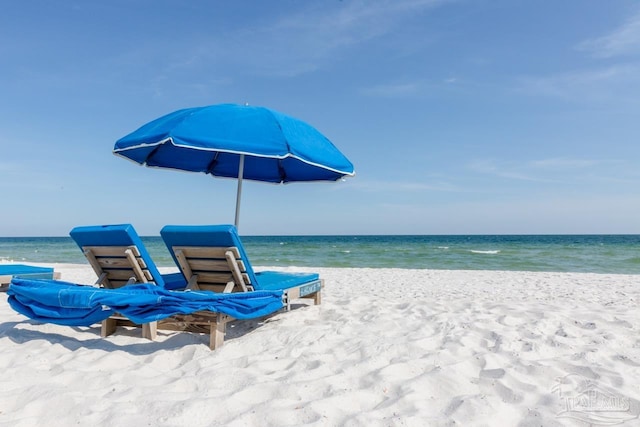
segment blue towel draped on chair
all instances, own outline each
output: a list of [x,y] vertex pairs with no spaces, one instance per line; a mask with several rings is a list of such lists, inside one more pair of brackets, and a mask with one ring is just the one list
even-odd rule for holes
[[258,291],[246,293],[219,294],[206,291],[172,291],[150,284],[141,284],[131,285],[116,289],[107,289],[50,280],[31,280],[14,278],[8,290],[9,303],[14,310],[32,319],[43,322],[69,326],[88,326],[101,321],[116,313],[120,313],[139,325],[167,318],[179,314],[183,315],[201,311],[208,311],[226,314],[237,319],[247,319],[261,317],[283,308],[282,291]]

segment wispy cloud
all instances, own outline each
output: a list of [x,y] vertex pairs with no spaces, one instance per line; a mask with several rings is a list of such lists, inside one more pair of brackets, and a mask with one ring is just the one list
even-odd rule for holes
[[453,88],[460,87],[460,82],[458,78],[450,77],[431,81],[422,79],[402,82],[376,85],[360,89],[360,93],[367,96],[386,98],[403,98],[421,96],[432,93],[437,90],[457,90]]
[[536,182],[552,182],[550,179],[541,177],[535,174],[532,174],[529,167],[525,164],[517,164],[513,162],[502,162],[490,159],[479,159],[469,163],[468,168],[472,171],[481,174],[512,180]]
[[637,90],[629,90],[640,83],[640,65],[630,64],[628,65],[617,65],[564,73],[541,77],[522,77],[518,79],[517,90],[527,94],[539,96],[550,96],[564,98],[568,100],[608,101],[608,100],[637,102]]
[[322,6],[316,6],[311,10],[307,9],[283,18],[272,26],[263,29],[264,33],[279,34],[289,34],[294,33],[302,36],[302,40],[306,43],[313,43],[316,47],[321,46],[324,50],[357,44],[388,33],[392,31],[406,19],[435,6],[444,3],[448,0],[394,0],[372,1],[361,0],[357,1],[340,2],[340,7],[330,8],[324,2]]
[[174,44],[175,62],[187,67],[196,67],[212,63],[239,66],[245,73],[280,76],[295,76],[316,70],[336,56],[351,48],[395,31],[402,23],[418,14],[453,0],[384,0],[378,1],[352,0],[341,2],[299,3],[297,8],[262,25],[245,26],[230,32],[215,35],[206,39],[188,40]]
[[636,171],[636,167],[625,160],[576,158],[564,157],[554,157],[550,158],[520,161],[511,161],[496,159],[478,159],[468,164],[468,169],[475,173],[504,180],[552,184],[558,184],[585,185],[585,183],[606,183],[637,184],[640,176]]
[[[346,54],[353,48],[397,31],[408,21],[439,6],[456,0],[338,0],[334,2],[294,2],[277,15],[251,20],[238,19],[232,26],[223,29],[195,27],[189,31],[172,33],[172,37],[158,37],[146,38],[134,32],[135,40],[102,55],[98,58],[84,59],[77,56],[76,48],[71,54],[75,61],[64,61],[54,67],[48,67],[45,73],[37,72],[32,76],[21,74],[20,79],[27,85],[34,81],[50,81],[59,86],[77,86],[78,79],[88,86],[99,82],[92,82],[90,77],[98,74],[95,70],[108,74],[112,80],[127,81],[137,88],[144,86],[160,96],[178,81],[190,81],[194,86],[185,88],[185,93],[198,93],[201,89],[222,87],[231,84],[238,73],[254,75],[284,77],[302,75],[333,64],[334,60]],[[22,45],[23,49],[12,47],[12,51],[29,51],[30,45]]]
[[[189,81],[194,87],[183,87],[182,93],[202,93],[202,89],[212,91],[232,84],[237,75],[244,74],[271,77],[294,77],[332,66],[338,60],[359,46],[397,32],[409,21],[439,6],[456,0],[350,0],[330,2],[294,2],[283,12],[256,20],[239,20],[231,27],[219,31],[215,28],[196,28],[169,38],[160,46],[145,40],[139,40],[128,49],[121,49],[109,56],[102,57],[100,68],[115,74],[114,79],[128,79],[132,76],[143,76],[147,89],[158,96],[179,90],[175,88],[175,81]],[[401,88],[379,88],[390,93]]]
[[[524,76],[518,79],[517,90],[527,94],[563,98],[568,101],[576,101],[629,103],[638,104],[638,90],[633,89],[640,86],[640,63],[633,59],[624,62],[618,61],[607,66],[597,65],[586,68],[543,76]],[[624,56],[629,57],[640,54],[640,8],[638,11],[617,28],[606,35],[585,40],[577,45],[576,49],[586,53],[594,58],[616,58]]]
[[372,1],[354,1],[336,2],[334,7],[330,7],[326,2],[318,3],[282,17],[271,25],[243,30],[237,33],[229,35],[224,53],[260,72],[284,75],[296,75],[315,70],[330,58],[352,47],[369,41],[394,31],[407,19],[450,0],[394,0]]
[[618,28],[614,30],[609,34],[596,38],[585,40],[577,46],[578,49],[589,53],[595,57],[602,58],[607,58],[624,55],[633,55],[640,54],[640,10],[629,18]]
[[452,183],[444,181],[435,181],[431,182],[417,181],[385,181],[361,179],[356,182],[354,181],[350,186],[350,188],[362,191],[371,192],[457,192],[464,191],[464,189]]
[[390,98],[413,96],[422,93],[425,85],[424,82],[414,81],[416,82],[411,82],[392,84],[383,84],[361,89],[361,93],[370,96]]
[[585,168],[590,167],[602,162],[597,160],[581,159],[562,158],[558,157],[559,158],[552,158],[537,160],[530,161],[529,165],[535,168],[552,169],[572,169]]

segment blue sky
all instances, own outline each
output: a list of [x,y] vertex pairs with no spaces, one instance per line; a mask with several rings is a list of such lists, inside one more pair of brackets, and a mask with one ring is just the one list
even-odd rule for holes
[[635,0],[464,0],[180,1],[176,0],[46,1],[4,2],[0,22],[0,236],[65,236],[73,226],[130,222],[144,235],[157,235],[164,224],[233,223],[236,181],[197,174],[144,168],[111,154],[114,142],[152,119],[181,108],[222,103],[245,103],[272,108],[311,123],[336,144],[356,166],[356,177],[337,183],[275,185],[246,182],[243,188],[240,234],[443,234],[640,233],[640,4]]

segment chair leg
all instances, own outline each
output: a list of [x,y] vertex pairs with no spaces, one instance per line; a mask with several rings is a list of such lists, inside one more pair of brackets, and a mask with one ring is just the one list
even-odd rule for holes
[[157,335],[157,322],[149,322],[151,323],[143,324],[142,327],[142,337],[154,341]]
[[[321,304],[321,291],[317,291],[317,292],[307,295],[301,298],[312,299],[315,305],[317,305]],[[289,310],[290,309],[286,310],[289,311]]]
[[210,327],[210,349],[215,350],[223,345],[226,331],[226,319],[224,315],[218,314],[215,322],[211,322]]
[[[106,337],[113,334],[117,330],[118,319],[108,318],[102,321],[101,332],[101,337]],[[157,335],[157,322],[153,322],[142,325],[142,337],[154,341]]]
[[117,319],[109,318],[106,319],[102,321],[101,332],[101,337],[106,337],[112,334],[116,331],[117,323]]

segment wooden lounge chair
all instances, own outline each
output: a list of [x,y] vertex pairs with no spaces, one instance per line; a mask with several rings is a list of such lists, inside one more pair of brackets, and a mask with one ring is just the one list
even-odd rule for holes
[[[231,225],[187,226],[168,225],[161,230],[161,236],[188,283],[188,289],[197,290],[206,290],[225,293],[234,292],[247,292],[265,290],[282,290],[285,307],[289,311],[292,300],[299,298],[312,298],[315,304],[320,304],[323,281],[318,274],[287,273],[270,271],[254,272],[245,252],[235,227]],[[214,318],[207,316],[200,318],[194,316],[183,321],[191,323],[210,326],[210,347],[214,349],[222,345],[224,341],[226,323],[234,319],[229,316],[217,314]]]
[[[133,226],[129,224],[114,225],[88,226],[77,227],[70,231],[70,235],[83,252],[89,263],[98,277],[96,284],[102,287],[113,289],[136,283],[153,283],[167,289],[185,288],[186,283],[180,273],[162,275],[158,270]],[[105,337],[114,333],[119,324],[133,325],[123,316],[115,315],[102,322],[101,335]],[[142,325],[142,336],[152,340],[156,338],[157,322]]]

